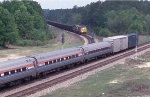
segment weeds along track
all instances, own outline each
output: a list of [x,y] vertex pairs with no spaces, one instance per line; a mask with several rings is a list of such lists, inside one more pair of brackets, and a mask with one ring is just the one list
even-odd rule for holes
[[[103,61],[103,60],[99,63],[94,64],[90,66],[85,66],[85,68],[80,69],[77,71],[72,72],[68,74],[61,76],[52,80],[50,80],[48,81],[37,85],[21,91],[16,92],[5,97],[24,97],[35,93],[42,90],[57,84],[60,83],[64,82],[64,81],[68,80],[77,76],[85,73],[95,69],[99,68],[103,66],[109,65],[109,63],[111,63],[120,59],[124,58],[133,54],[135,54],[135,50],[133,49],[128,51],[127,51],[120,54],[118,54],[114,55],[111,59],[109,58]],[[146,44],[139,45],[138,48],[137,52],[139,52],[147,49],[150,48],[150,43],[144,43]]]
[[82,34],[84,35],[80,35],[86,38],[87,40],[87,44],[95,43],[94,38],[91,36],[86,34]]
[[84,41],[84,45],[91,44],[91,43],[95,43],[95,41],[93,37],[89,35],[85,34],[79,34],[72,32],[68,32],[77,37],[78,37]]

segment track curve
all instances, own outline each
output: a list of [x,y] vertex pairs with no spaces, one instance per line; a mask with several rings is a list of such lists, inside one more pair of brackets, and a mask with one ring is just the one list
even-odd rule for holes
[[[91,36],[86,34],[79,34],[79,33],[76,33],[74,32],[74,30],[73,30],[73,26],[70,25],[66,25],[66,24],[61,24],[62,23],[54,22],[54,21],[49,21],[49,20],[46,20],[46,21],[48,25],[50,25],[59,28],[59,29],[63,29],[63,30],[69,31],[69,32],[75,33],[76,35],[79,35],[81,38],[83,38],[84,41],[85,41],[85,45],[86,43],[91,44],[91,43],[95,43],[94,38]],[[87,40],[88,42],[86,42]],[[87,38],[85,39],[85,38]],[[83,37],[84,37],[84,38]]]
[[96,43],[95,42],[95,41],[93,37],[89,35],[85,34],[81,35],[86,38],[88,40],[88,44]]

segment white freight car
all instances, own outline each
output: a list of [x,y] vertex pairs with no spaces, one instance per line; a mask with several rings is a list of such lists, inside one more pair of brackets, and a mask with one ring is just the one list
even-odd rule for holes
[[124,50],[128,48],[128,37],[123,35],[118,35],[120,36],[116,36],[105,38],[103,38],[103,41],[106,42],[111,42],[113,46],[113,52],[115,53],[116,52],[120,52],[118,51]]

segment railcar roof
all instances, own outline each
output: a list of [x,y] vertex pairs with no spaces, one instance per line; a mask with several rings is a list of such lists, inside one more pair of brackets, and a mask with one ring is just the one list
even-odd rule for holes
[[99,42],[101,43],[97,43],[89,44],[81,47],[85,48],[83,49],[86,51],[98,49],[106,48],[107,47],[111,47],[111,43],[107,42]]
[[0,62],[0,71],[7,70],[20,67],[32,64],[33,63],[33,59],[31,58],[26,57],[22,57],[22,58],[15,59],[6,61]]
[[83,46],[81,47],[84,47],[95,46],[99,46],[98,45],[102,47],[110,46],[111,44],[108,42],[100,42],[98,43],[94,43]]
[[62,50],[55,51],[46,53],[39,54],[32,56],[34,57],[38,59],[38,60],[41,59],[41,60],[44,59],[51,58],[55,58],[63,56],[75,54],[79,52],[80,52],[80,48],[78,47],[74,48],[70,48]]
[[106,37],[109,39],[117,39],[121,38],[125,38],[128,37],[124,35],[120,35],[118,36]]
[[131,33],[127,35],[129,36],[133,36],[133,35],[137,36],[137,34],[135,33]]

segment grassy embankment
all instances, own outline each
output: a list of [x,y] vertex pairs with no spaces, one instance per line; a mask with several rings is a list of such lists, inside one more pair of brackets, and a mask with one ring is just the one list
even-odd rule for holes
[[145,42],[150,41],[150,35],[142,35],[140,36],[139,37],[139,44],[141,44]]

